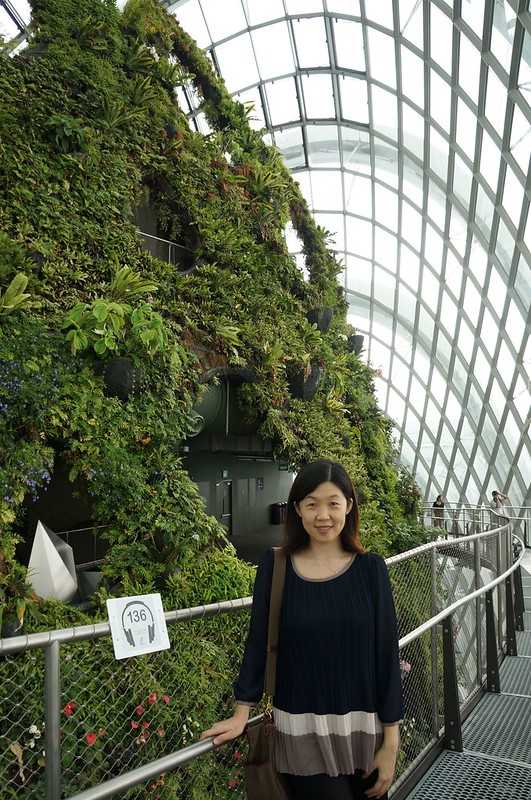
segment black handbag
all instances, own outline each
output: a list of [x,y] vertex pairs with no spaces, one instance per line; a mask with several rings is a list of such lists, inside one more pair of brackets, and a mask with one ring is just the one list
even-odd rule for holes
[[246,800],[289,800],[289,793],[281,773],[276,772],[273,761],[274,740],[276,731],[271,710],[272,699],[274,695],[278,646],[280,609],[285,578],[286,564],[286,554],[280,546],[274,549],[274,563],[270,601],[268,635],[267,654],[264,687],[264,692],[268,699],[268,707],[259,723],[246,727],[249,749],[245,764],[246,788]]

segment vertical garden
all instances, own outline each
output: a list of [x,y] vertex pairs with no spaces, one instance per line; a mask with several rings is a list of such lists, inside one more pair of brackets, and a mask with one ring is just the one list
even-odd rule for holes
[[[251,369],[258,379],[240,389],[241,414],[260,423],[259,434],[272,440],[275,455],[295,468],[319,456],[338,460],[348,469],[361,496],[362,541],[385,555],[413,543],[418,492],[410,476],[398,468],[390,436],[391,424],[376,407],[372,372],[354,351],[344,292],[338,282],[342,267],[328,247],[328,233],[317,225],[276,149],[266,146],[247,121],[252,111],[233,100],[196,44],[154,0],[131,0],[121,14],[111,0],[33,0],[30,46],[12,58],[5,46],[0,56],[0,603],[3,620],[24,618],[27,632],[104,617],[107,594],[161,592],[166,609],[249,595],[255,570],[238,559],[218,520],[207,515],[199,492],[180,462],[179,447],[193,423],[191,410],[204,393],[202,351],[221,366]],[[31,504],[45,492],[59,461],[89,505],[93,523],[106,525],[107,553],[93,615],[32,595],[16,551]],[[204,682],[191,692],[201,721],[215,718],[229,698],[231,659],[219,654],[241,644],[243,617],[204,624],[203,668],[212,669],[211,698],[204,698]],[[182,246],[172,264],[143,249],[135,220],[138,209],[148,205],[161,237]],[[175,86],[193,84],[213,132],[206,136],[193,131],[176,99]],[[108,379],[109,364],[120,358],[132,366],[135,378],[126,398],[112,391]],[[287,249],[283,232],[291,220],[306,256],[307,276],[303,277]],[[166,664],[164,678],[146,674],[144,693],[173,698],[171,667]],[[105,655],[83,654],[87,687],[100,681]],[[304,381],[318,373],[319,387],[309,401],[292,395],[294,375]],[[96,726],[107,731],[112,724],[100,709],[77,730],[82,740]],[[184,661],[198,651],[192,637],[184,637],[180,652]],[[106,774],[96,761],[91,766],[96,781]],[[77,701],[73,702],[64,724],[72,724]],[[18,666],[29,673],[38,667],[28,661]],[[40,711],[28,709],[29,727]]]

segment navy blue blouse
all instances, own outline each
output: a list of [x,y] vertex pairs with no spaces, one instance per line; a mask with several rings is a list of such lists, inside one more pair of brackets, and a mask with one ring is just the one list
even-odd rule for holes
[[[404,712],[399,657],[397,619],[387,567],[383,558],[375,553],[356,554],[349,567],[328,579],[310,580],[298,575],[288,555],[280,618],[279,645],[274,706],[291,714],[309,713],[342,715],[352,711],[375,712],[384,726],[402,721]],[[250,623],[239,675],[234,684],[235,701],[251,705],[259,703],[263,693],[267,640],[269,605],[274,559],[273,549],[269,549],[260,562],[256,574]]]

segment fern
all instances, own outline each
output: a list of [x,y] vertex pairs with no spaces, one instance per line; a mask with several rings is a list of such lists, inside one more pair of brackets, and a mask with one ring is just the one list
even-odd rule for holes
[[149,293],[157,290],[157,285],[148,279],[144,278],[130,268],[126,266],[117,271],[111,283],[109,293],[112,298],[117,299],[123,299],[138,295]]

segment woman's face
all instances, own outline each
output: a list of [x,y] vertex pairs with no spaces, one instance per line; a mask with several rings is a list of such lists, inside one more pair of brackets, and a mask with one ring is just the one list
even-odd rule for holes
[[352,508],[353,500],[347,499],[340,489],[332,481],[323,482],[294,506],[301,519],[304,528],[312,540],[320,543],[332,540],[339,536],[345,524],[345,518]]

